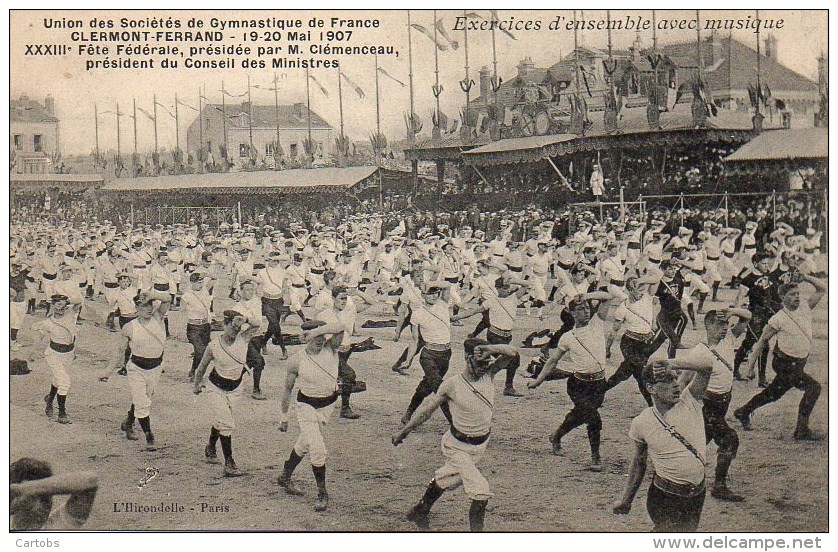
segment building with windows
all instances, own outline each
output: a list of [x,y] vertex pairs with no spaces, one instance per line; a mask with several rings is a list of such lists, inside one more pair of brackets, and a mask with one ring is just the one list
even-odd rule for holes
[[187,143],[188,153],[201,159],[207,159],[210,154],[217,163],[226,155],[233,164],[242,165],[250,158],[269,165],[273,164],[277,138],[279,138],[279,154],[287,161],[299,160],[305,156],[305,141],[308,137],[310,128],[314,160],[330,159],[333,149],[333,128],[325,120],[301,103],[290,105],[250,105],[247,101],[240,104],[207,104],[187,129]]
[[11,171],[18,174],[29,173],[47,173],[52,172],[52,164],[59,154],[59,120],[55,115],[55,105],[52,96],[47,96],[43,104],[22,95],[18,100],[10,100],[10,151],[12,167]]

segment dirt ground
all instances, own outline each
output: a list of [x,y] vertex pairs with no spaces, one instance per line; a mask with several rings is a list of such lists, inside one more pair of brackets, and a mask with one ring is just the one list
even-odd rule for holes
[[[86,321],[79,336],[68,404],[72,425],[61,425],[45,417],[42,397],[49,388],[50,374],[33,342],[34,335],[24,329],[20,338],[25,347],[16,357],[29,359],[33,374],[11,377],[11,457],[33,456],[49,460],[56,471],[93,470],[100,476],[100,487],[87,530],[123,530],[414,531],[415,526],[403,519],[443,460],[439,446],[447,424],[439,412],[397,448],[389,443],[422,372],[416,361],[407,377],[392,373],[390,365],[407,344],[408,331],[400,343],[392,343],[393,328],[360,330],[356,341],[371,335],[382,349],[353,355],[349,361],[369,390],[353,396],[353,407],[363,417],[352,422],[334,417],[325,431],[328,454],[329,511],[319,514],[312,510],[317,491],[306,459],[294,475],[306,492],[305,497],[289,497],[274,483],[299,433],[292,414],[288,433],[278,432],[279,397],[286,373],[277,347],[271,347],[262,381],[268,401],[252,401],[248,381],[236,412],[238,428],[233,437],[235,459],[248,475],[238,478],[224,478],[221,467],[204,463],[203,450],[211,424],[206,395],[195,396],[187,378],[191,352],[181,311],[170,315],[174,338],[168,342],[161,382],[153,404],[152,423],[160,450],[145,452],[143,441],[129,442],[118,428],[131,401],[125,378],[115,376],[106,384],[96,380],[113,351],[115,336],[89,319],[100,320],[101,301],[85,310]],[[643,484],[629,516],[614,516],[609,507],[625,487],[631,444],[627,435],[631,420],[646,406],[631,379],[608,393],[603,408],[603,472],[586,471],[589,453],[585,429],[577,429],[563,440],[564,456],[551,456],[548,437],[570,407],[564,381],[548,383],[527,393],[523,369],[538,350],[522,349],[522,367],[515,386],[527,394],[523,398],[502,397],[503,374],[498,376],[494,427],[486,455],[479,465],[496,495],[489,505],[486,528],[493,531],[648,531],[652,527],[645,510],[647,482]],[[729,487],[748,496],[744,504],[722,503],[708,495],[699,531],[826,531],[828,527],[828,441],[801,444],[791,438],[801,391],[793,390],[778,402],[760,409],[752,418],[754,431],[746,432],[729,416],[742,441],[731,471]],[[806,371],[823,384],[823,392],[812,416],[812,428],[821,433],[828,432],[827,299],[815,312],[815,341]],[[462,531],[468,528],[468,501],[461,488],[443,495],[430,515],[433,531]],[[126,501],[145,507],[176,504],[183,512],[133,513],[118,511]],[[758,391],[754,382],[735,382],[731,412]],[[514,345],[543,323],[519,313]],[[463,368],[462,347],[455,345],[449,377]],[[456,345],[477,322],[477,316],[454,329]],[[396,318],[381,308],[375,314],[361,313],[358,320]],[[710,479],[715,465],[715,444],[708,447]],[[139,486],[148,467],[159,473],[143,487]],[[688,327],[684,341],[695,343],[699,334]],[[615,342],[611,372],[622,360]],[[296,317],[284,329],[286,333],[299,333]],[[728,305],[734,292],[726,289],[720,297]]]

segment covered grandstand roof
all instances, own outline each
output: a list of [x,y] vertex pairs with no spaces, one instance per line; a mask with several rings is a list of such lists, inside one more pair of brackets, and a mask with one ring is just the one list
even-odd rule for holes
[[819,159],[828,157],[828,130],[824,128],[806,128],[804,129],[786,129],[767,131],[762,133],[736,151],[725,159],[726,162],[769,161],[801,159]]
[[43,173],[32,173],[16,174],[12,173],[10,176],[10,185],[12,189],[27,190],[36,190],[50,188],[60,188],[70,190],[84,190],[88,188],[101,186],[104,182],[104,176],[100,174],[65,174]]
[[106,192],[145,192],[249,194],[274,193],[307,193],[338,190],[352,188],[374,175],[379,168],[373,166],[339,168],[335,167],[273,171],[262,171],[227,173],[214,173],[116,179],[101,189]]

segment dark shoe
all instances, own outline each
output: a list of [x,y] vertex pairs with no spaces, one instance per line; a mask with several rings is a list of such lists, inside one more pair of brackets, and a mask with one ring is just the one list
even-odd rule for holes
[[237,477],[245,475],[244,472],[239,469],[235,462],[231,460],[231,461],[225,463],[224,472],[224,477]]
[[519,397],[525,396],[523,395],[525,394],[519,392],[512,387],[506,387],[504,391],[504,396]]
[[589,470],[595,472],[599,472],[603,471],[603,469],[599,455],[592,455],[591,462],[589,466]]
[[49,395],[48,394],[44,396],[45,406],[45,413],[47,417],[53,417],[54,413],[53,405],[50,401],[49,399]]
[[285,489],[286,493],[295,496],[301,496],[304,494],[302,490],[297,487],[295,483],[291,480],[290,476],[283,475],[279,476],[277,480],[277,484]]
[[353,411],[350,406],[342,406],[340,413],[340,417],[347,419],[357,419],[361,417],[361,416]]
[[117,373],[117,375],[123,376],[127,376],[127,369],[124,367],[122,367]]
[[282,350],[280,355],[279,360],[287,360],[288,358],[288,354],[287,350]]
[[215,448],[208,444],[205,448],[205,458],[207,463],[212,464],[221,464],[217,457],[217,452]]
[[556,432],[552,434],[550,438],[550,442],[552,445],[552,454],[558,456],[562,454],[561,448],[561,444]]
[[824,439],[824,436],[816,434],[809,428],[796,430],[793,436],[794,440],[801,441],[820,441]]
[[255,390],[254,390],[251,395],[251,399],[262,401],[267,400],[267,398],[261,391]]
[[195,376],[195,371],[192,371],[190,370],[188,377],[189,382],[194,382]]
[[325,492],[320,492],[318,495],[317,500],[314,507],[314,511],[318,512],[322,512],[327,510],[328,506],[328,494]]
[[359,393],[364,392],[367,390],[367,386],[365,382],[363,381],[355,381],[352,388],[352,393]]
[[410,510],[406,516],[407,520],[415,523],[418,528],[425,530],[430,529],[429,520],[429,511],[418,504]]
[[58,420],[57,418],[58,423],[65,424],[70,424],[72,423],[66,413],[59,413]]
[[749,432],[752,428],[751,427],[750,414],[745,412],[740,409],[738,409],[733,412],[734,417],[741,423],[744,430]]
[[407,413],[403,415],[400,421],[402,425],[403,426],[407,425],[409,422],[413,414]]
[[745,502],[745,497],[741,495],[734,493],[724,485],[718,485],[714,486],[711,492],[711,496],[719,500],[730,502]]
[[128,440],[135,441],[139,440],[139,438],[136,434],[133,428],[134,427],[129,427],[129,428],[125,430],[126,437]]
[[768,387],[768,385],[769,385],[767,381],[763,379],[760,379],[758,382],[758,387],[763,389]]
[[155,445],[155,439],[153,433],[149,432],[148,432],[144,435],[146,435],[146,450],[149,451],[156,451],[157,449]]

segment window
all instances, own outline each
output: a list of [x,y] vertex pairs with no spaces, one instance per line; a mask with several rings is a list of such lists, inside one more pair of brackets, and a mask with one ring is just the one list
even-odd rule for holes
[[34,151],[37,152],[41,152],[42,150],[42,135],[36,135],[38,134],[34,135]]
[[242,143],[240,143],[239,148],[239,157],[248,157],[248,150],[249,152],[248,144]]
[[15,134],[13,138],[14,148],[18,150],[22,149],[22,135],[18,134]]
[[265,145],[265,155],[268,156],[274,156],[275,152],[275,146],[274,142],[270,142]]
[[290,144],[290,157],[295,158],[297,157],[298,153],[298,147],[297,143],[294,143]]
[[317,146],[316,155],[319,159],[323,157],[324,148],[323,150],[323,142],[317,142]]

